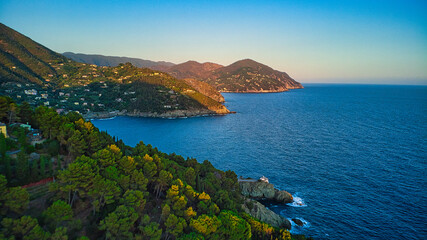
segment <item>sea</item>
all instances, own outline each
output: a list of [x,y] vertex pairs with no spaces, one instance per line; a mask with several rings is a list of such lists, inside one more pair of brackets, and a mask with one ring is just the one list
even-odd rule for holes
[[321,239],[427,239],[427,86],[367,85],[305,84],[303,88],[280,93],[224,93],[227,109],[237,112],[231,115],[171,119],[122,117],[92,121],[96,127],[122,139],[126,144],[134,146],[140,141],[153,146],[166,153],[176,153],[186,157],[194,157],[200,162],[207,159],[217,168],[224,170],[232,169],[239,176],[257,178],[264,176],[279,189],[289,191],[294,197],[294,202],[289,204],[267,204],[268,208],[289,219],[296,218],[306,223],[302,228],[293,224],[291,232]]

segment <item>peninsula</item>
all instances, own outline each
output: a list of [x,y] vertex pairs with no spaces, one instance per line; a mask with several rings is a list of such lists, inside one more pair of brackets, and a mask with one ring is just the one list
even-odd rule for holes
[[[183,117],[199,115],[226,114],[231,113],[220,101],[219,94],[209,86],[204,85],[195,80],[191,81],[180,80],[166,73],[146,68],[138,68],[129,63],[125,63],[112,67],[101,66],[76,62],[61,55],[35,42],[29,38],[0,23],[0,94],[10,96],[19,103],[26,101],[33,106],[43,105],[56,108],[60,111],[76,111],[84,115],[95,116],[99,113],[103,116],[110,113],[115,114],[119,112],[125,115],[133,116],[168,117]],[[206,95],[201,92],[209,93],[213,98]]]
[[[176,64],[161,62],[150,62],[146,67],[156,70],[165,72],[179,79],[184,79],[203,82],[208,84],[220,92],[260,93],[275,92],[281,92],[293,89],[303,88],[303,86],[292,78],[286,73],[275,70],[270,67],[250,59],[244,59],[227,66],[223,66],[219,64],[210,62],[202,63],[194,61],[188,61],[180,64]],[[120,59],[117,57],[83,54],[77,54],[66,52],[64,55],[74,60],[89,64],[102,63],[108,65]],[[138,59],[140,62],[149,60]]]

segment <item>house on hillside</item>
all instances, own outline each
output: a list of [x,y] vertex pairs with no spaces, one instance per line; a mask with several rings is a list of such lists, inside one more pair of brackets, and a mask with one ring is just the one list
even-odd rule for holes
[[7,133],[7,129],[6,124],[0,122],[0,132],[2,135],[3,133],[6,138],[8,137]]

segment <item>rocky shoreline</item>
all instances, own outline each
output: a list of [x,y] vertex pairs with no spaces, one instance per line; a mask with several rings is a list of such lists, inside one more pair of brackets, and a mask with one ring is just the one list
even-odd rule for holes
[[264,181],[249,179],[239,179],[239,183],[241,192],[244,196],[249,197],[255,199],[266,199],[286,204],[287,203],[291,203],[293,200],[293,196],[289,193],[285,191],[276,189],[273,184]]
[[250,90],[238,91],[240,90],[235,91],[221,90],[219,90],[219,92],[224,93],[275,93],[286,92],[293,89],[301,89],[305,88],[303,86],[299,87],[294,87],[290,86],[285,88],[284,87],[276,89],[270,89]]
[[261,203],[256,200],[266,200],[274,201],[280,204],[284,204],[293,202],[293,196],[289,193],[285,191],[276,189],[273,184],[272,184],[267,181],[258,180],[254,179],[244,179],[240,178],[238,180],[241,192],[246,198],[244,203],[242,207],[244,211],[252,216],[273,226],[278,227],[283,227],[291,230],[291,222],[287,219],[275,213],[267,208]]
[[115,117],[120,116],[141,117],[158,118],[185,118],[189,117],[210,116],[219,116],[228,114],[236,112],[218,113],[214,111],[208,110],[175,110],[163,113],[151,112],[138,112],[140,111],[128,112],[126,109],[121,111],[105,112],[92,112],[82,115],[86,119],[106,119]]

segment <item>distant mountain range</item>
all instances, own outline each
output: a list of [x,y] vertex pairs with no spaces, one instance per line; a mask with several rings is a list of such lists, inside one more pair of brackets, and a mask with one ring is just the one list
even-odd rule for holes
[[[76,62],[41,45],[27,37],[0,23],[0,95],[7,95],[19,101],[26,101],[35,106],[42,104],[62,109],[78,111],[82,113],[105,112],[115,112],[119,111],[126,115],[139,116],[161,116],[168,117],[201,115],[214,113],[221,114],[229,113],[228,109],[218,101],[213,99],[220,94],[207,84],[177,79],[169,74],[146,68],[138,68],[129,63],[111,67],[101,67],[96,65]],[[212,98],[200,92],[214,94]],[[171,63],[159,62],[167,67]],[[146,65],[155,63],[150,61],[145,61]],[[142,64],[144,60],[138,61]]]
[[[201,63],[194,61],[189,61],[179,64],[175,64],[167,62],[155,62],[141,59],[117,57],[113,57],[98,55],[75,54],[71,53],[64,53],[64,55],[71,58],[76,61],[104,66],[115,66],[120,63],[124,63],[128,61],[133,64],[138,63],[154,70],[166,72],[179,79],[193,79],[207,83],[220,92],[280,92],[304,87],[302,85],[290,77],[287,73],[278,71],[267,66],[250,59],[246,59],[238,61],[228,66],[223,66],[219,64],[209,62],[205,63]],[[209,96],[215,98],[211,95]]]
[[175,65],[174,63],[161,61],[158,62],[147,60],[136,58],[123,57],[111,56],[97,55],[85,54],[69,52],[62,53],[66,57],[78,62],[93,64],[100,66],[109,66],[113,67],[117,66],[121,63],[126,63],[128,62],[137,67],[142,67],[150,68],[158,66],[160,67],[164,66],[165,67],[169,67]]

